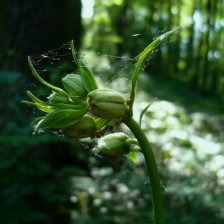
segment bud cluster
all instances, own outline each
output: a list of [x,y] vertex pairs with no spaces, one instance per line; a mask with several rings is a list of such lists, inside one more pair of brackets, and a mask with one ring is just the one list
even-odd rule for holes
[[[72,138],[78,138],[95,137],[99,133],[103,133],[102,130],[106,129],[107,125],[112,121],[117,120],[121,121],[129,115],[129,109],[125,99],[122,94],[112,89],[106,88],[98,88],[96,81],[93,75],[87,67],[82,62],[78,62],[76,57],[73,54],[74,60],[78,65],[80,72],[79,74],[71,73],[62,78],[63,89],[53,85],[47,82],[41,78],[35,69],[29,57],[28,60],[29,65],[34,76],[44,85],[52,90],[51,94],[47,97],[47,101],[40,100],[29,91],[27,93],[32,101],[22,101],[25,103],[36,106],[40,110],[46,113],[43,117],[37,118],[33,123],[36,132],[38,133],[42,130],[56,130],[61,132],[65,136]],[[125,134],[120,132],[118,133],[113,133],[102,137],[98,142],[98,148],[101,153],[112,156],[127,154],[131,151],[131,146],[129,142],[130,138]]]

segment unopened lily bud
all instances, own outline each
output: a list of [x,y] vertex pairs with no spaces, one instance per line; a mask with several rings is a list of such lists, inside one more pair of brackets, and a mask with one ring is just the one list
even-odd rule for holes
[[69,74],[62,78],[62,80],[64,88],[71,98],[72,99],[76,100],[80,98],[84,98],[87,94],[87,92],[84,86],[81,76],[77,74]]
[[130,145],[127,141],[129,138],[130,137],[121,132],[117,132],[119,133],[113,133],[105,136],[100,139],[98,143],[98,151],[106,155],[113,156],[117,156],[129,153],[130,151]]
[[104,118],[110,119],[122,117],[123,116],[127,113],[128,109],[126,102],[123,96],[118,92],[112,89],[103,88],[101,89],[97,89],[93,91],[88,94],[88,106],[90,111],[95,115],[99,117]]
[[75,124],[68,127],[62,130],[62,133],[66,136],[68,137],[79,138],[93,137],[96,131],[97,130],[95,121],[91,116],[85,115]]
[[73,109],[60,109],[49,113],[40,120],[35,126],[35,131],[37,132],[42,129],[55,130],[59,130],[65,128],[74,124],[78,122],[85,114],[87,112],[86,108],[85,108],[79,107],[81,108]]

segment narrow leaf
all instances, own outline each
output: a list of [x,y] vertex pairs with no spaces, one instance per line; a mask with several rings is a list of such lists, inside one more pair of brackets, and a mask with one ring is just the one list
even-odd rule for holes
[[138,161],[138,156],[137,158],[136,152],[132,151],[130,151],[127,155],[127,157],[133,161],[135,163],[139,162]]
[[48,103],[41,100],[34,95],[31,91],[27,91],[27,95],[33,100],[33,102],[43,105],[46,105],[44,106],[48,105]]
[[37,78],[39,82],[55,91],[56,92],[57,92],[63,95],[67,95],[67,93],[62,89],[51,84],[47,82],[39,76],[39,75],[35,69],[33,65],[29,56],[28,57],[28,63],[33,75]]
[[93,74],[91,72],[85,65],[83,62],[79,61],[76,55],[75,49],[74,46],[74,41],[71,42],[72,55],[75,63],[78,67],[80,71],[80,73],[84,86],[88,93],[98,88],[96,81]]
[[20,101],[23,103],[30,105],[35,106],[40,110],[44,112],[49,113],[53,111],[54,110],[51,106],[38,104],[39,103],[35,103],[28,101]]
[[45,102],[39,99],[33,94],[31,93],[33,92],[27,91],[27,95],[32,99],[33,103],[28,101],[21,101],[24,103],[35,106],[40,110],[44,112],[48,113],[53,111],[53,109],[48,102]]
[[139,56],[135,69],[132,76],[132,87],[130,95],[130,110],[132,114],[133,112],[133,106],[135,98],[136,93],[137,83],[138,76],[142,68],[143,64],[152,51],[160,44],[174,33],[179,29],[179,27],[169,31],[155,39],[154,41],[147,46]]
[[92,91],[97,89],[98,87],[95,79],[93,75],[89,69],[82,63],[82,65],[80,69],[81,75],[80,73],[84,86],[86,89],[88,93]]
[[75,49],[74,44],[74,40],[72,40],[71,43],[72,54],[75,64],[80,68],[79,60],[78,60]]
[[148,109],[152,104],[153,103],[149,103],[141,112],[139,118],[139,125],[141,128],[142,119],[144,115]]

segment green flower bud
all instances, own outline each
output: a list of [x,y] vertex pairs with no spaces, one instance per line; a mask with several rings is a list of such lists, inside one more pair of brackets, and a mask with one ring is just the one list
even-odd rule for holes
[[82,107],[75,109],[64,109],[56,110],[52,112],[49,113],[45,116],[37,123],[35,127],[35,131],[37,132],[42,129],[50,129],[59,130],[74,124],[78,122],[84,115],[87,111],[86,108]]
[[128,110],[128,108],[124,98],[123,97],[120,93],[112,89],[102,88],[104,89],[97,89],[93,91],[88,94],[88,106],[90,111],[95,115],[99,117],[104,118],[110,119],[117,118],[124,116]]
[[100,139],[98,143],[98,151],[102,153],[111,156],[117,156],[129,153],[130,151],[130,145],[127,140],[129,139],[129,136],[121,132],[117,132],[119,133],[113,133],[105,136]]
[[95,121],[91,116],[85,115],[78,121],[78,122],[73,125],[70,126],[62,130],[62,132],[65,136],[69,137],[80,138],[93,137],[95,134],[96,130],[97,130]]
[[62,78],[62,80],[64,88],[71,98],[71,99],[75,100],[86,97],[87,93],[87,92],[84,86],[81,76],[77,74],[69,74]]

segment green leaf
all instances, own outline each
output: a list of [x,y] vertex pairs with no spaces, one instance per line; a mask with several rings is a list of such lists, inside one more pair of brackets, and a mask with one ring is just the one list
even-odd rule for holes
[[53,111],[54,110],[51,106],[47,105],[45,106],[44,104],[44,106],[40,104],[31,102],[29,101],[20,101],[23,103],[30,105],[35,106],[40,110],[44,112],[49,113]]
[[38,117],[34,119],[31,124],[34,128],[44,117]]
[[154,41],[147,46],[139,56],[135,69],[132,76],[132,87],[130,95],[130,107],[131,115],[133,112],[133,106],[135,98],[136,93],[137,83],[138,76],[142,68],[143,64],[152,51],[160,44],[174,33],[179,29],[179,27],[169,31],[155,39]]
[[35,128],[36,133],[37,132],[41,129],[61,129],[69,126],[74,124],[79,121],[80,117],[81,119],[87,111],[86,107],[81,109],[63,109],[54,111],[46,115],[43,119],[39,121]]
[[47,102],[45,102],[39,99],[29,91],[27,91],[27,95],[33,100],[33,102],[27,101],[22,101],[22,103],[24,103],[35,106],[42,111],[48,113],[53,111],[53,109],[49,103]]
[[137,158],[136,152],[132,151],[130,151],[127,155],[127,157],[133,161],[135,163],[139,162],[138,161],[138,156]]
[[76,55],[76,53],[74,45],[74,40],[72,40],[71,43],[72,55],[75,63],[79,68],[80,66],[79,61]]
[[51,84],[47,82],[39,76],[39,75],[35,69],[33,65],[29,56],[28,57],[28,63],[33,75],[37,78],[39,82],[55,91],[56,92],[61,93],[59,94],[66,95],[67,97],[67,93],[62,89]]
[[142,119],[144,115],[148,109],[152,104],[153,103],[150,103],[141,111],[139,119],[139,125],[141,128]]
[[96,83],[96,81],[93,75],[89,69],[82,63],[80,70],[81,73],[80,74],[82,78],[83,82],[84,85],[88,93],[89,92],[90,92],[97,89],[98,87]]
[[27,95],[32,99],[34,103],[37,103],[44,106],[48,105],[48,103],[41,100],[34,95],[31,91],[27,91]]
[[75,63],[78,67],[80,71],[80,73],[84,86],[88,93],[98,88],[96,81],[93,74],[91,72],[85,65],[83,62],[79,61],[76,55],[75,49],[74,46],[74,41],[71,42],[72,55]]

